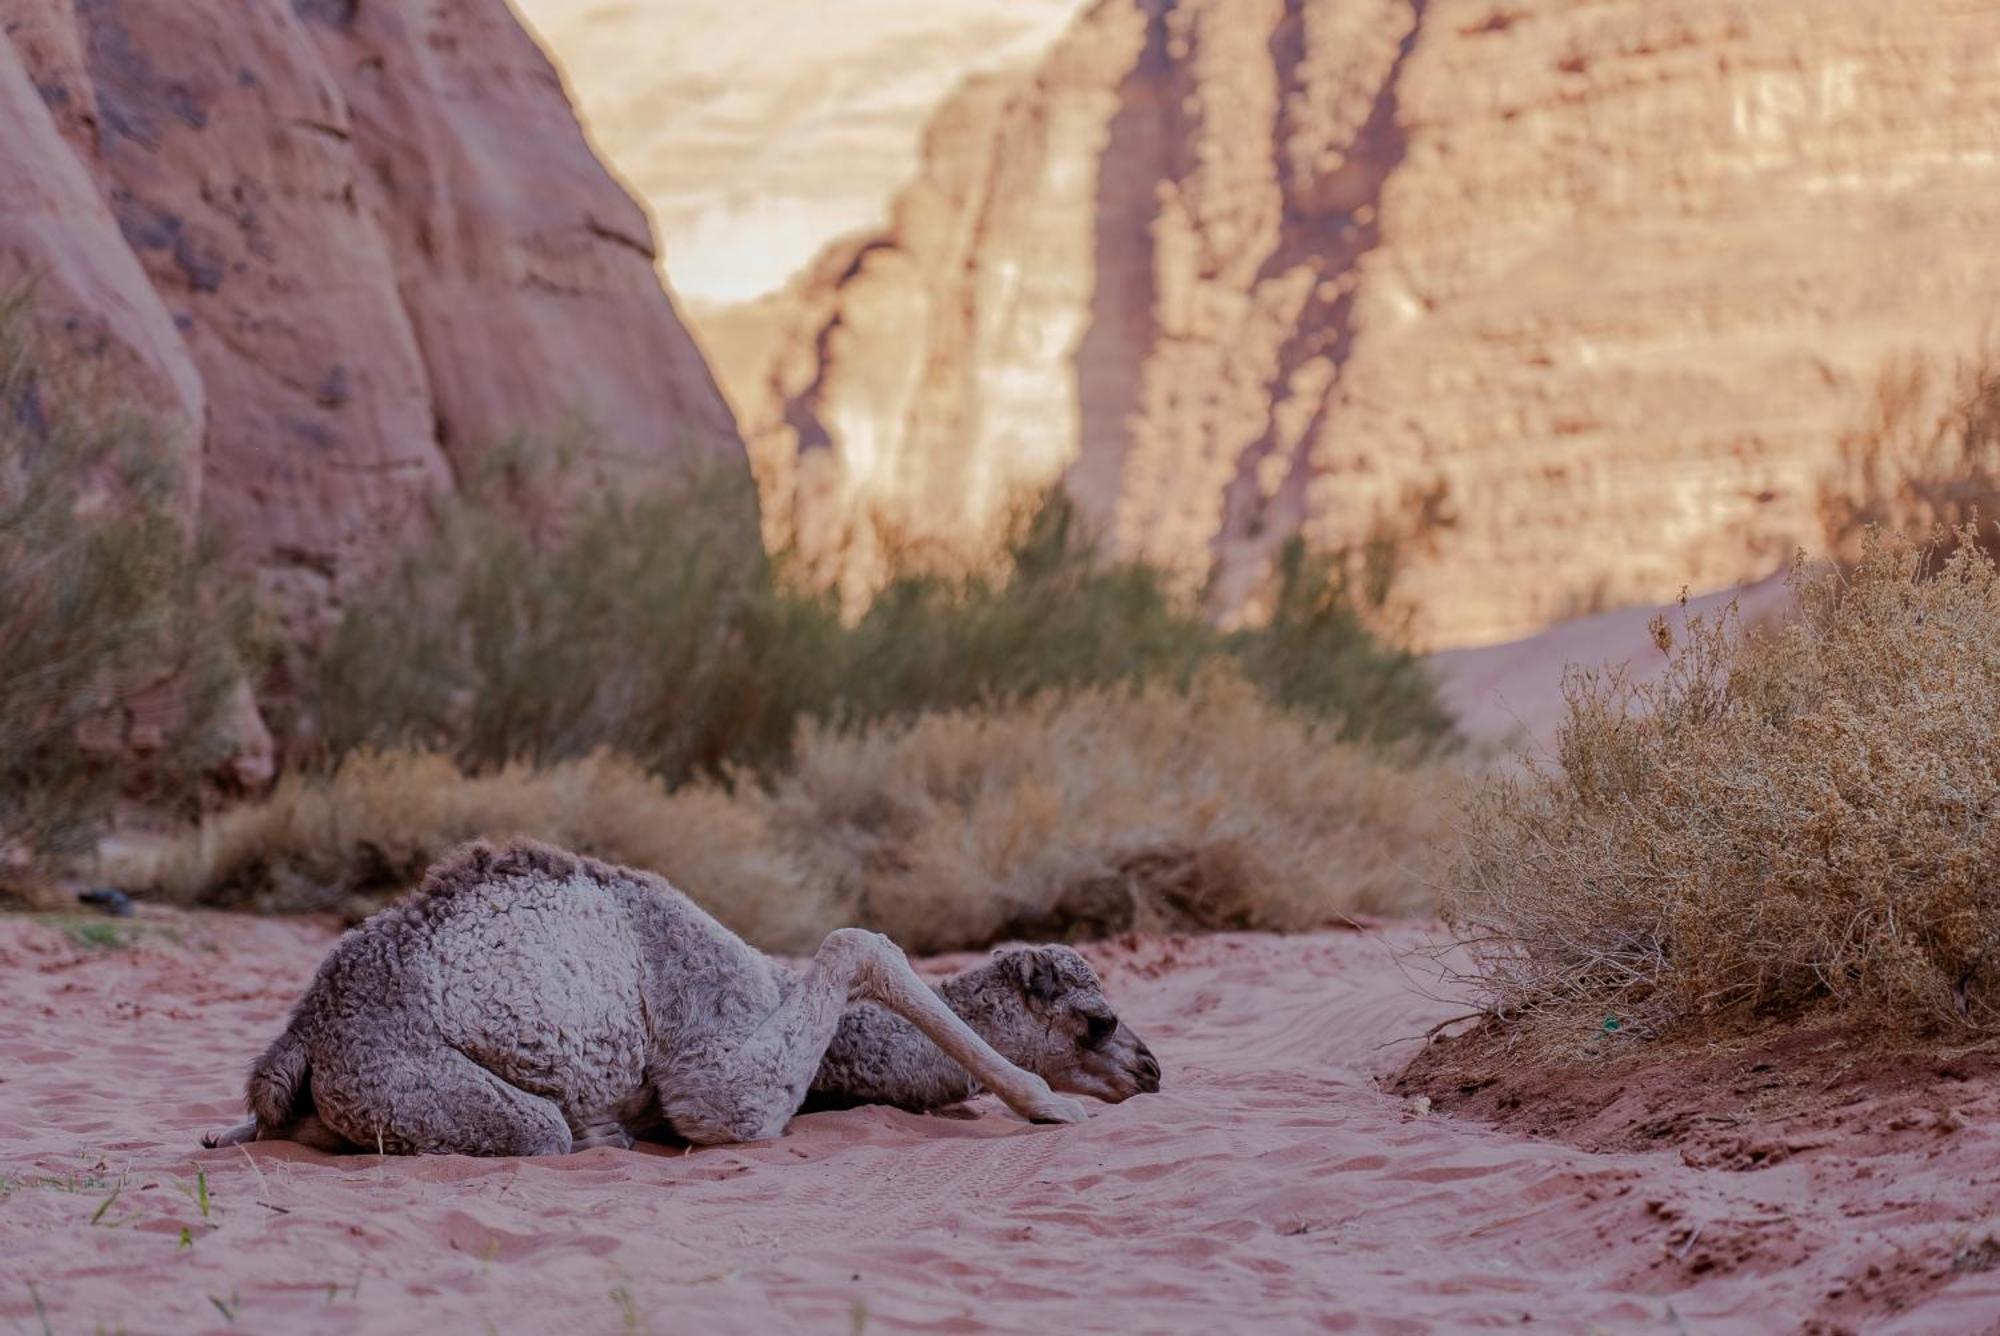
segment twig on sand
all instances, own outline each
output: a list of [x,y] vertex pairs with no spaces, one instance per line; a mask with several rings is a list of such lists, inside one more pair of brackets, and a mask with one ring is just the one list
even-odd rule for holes
[[1450,1017],[1436,1023],[1424,1031],[1421,1038],[1427,1044],[1434,1040],[1444,1029],[1468,1020],[1485,1020],[1491,1014],[1483,1009]]
[[[1490,1015],[1489,1011],[1482,1010],[1457,1015],[1441,1020],[1428,1028],[1416,1037],[1426,1046],[1434,1040],[1440,1032],[1448,1027],[1465,1021],[1486,1019]],[[1397,1046],[1409,1042],[1409,1037],[1396,1037],[1374,1045],[1376,1050]]]

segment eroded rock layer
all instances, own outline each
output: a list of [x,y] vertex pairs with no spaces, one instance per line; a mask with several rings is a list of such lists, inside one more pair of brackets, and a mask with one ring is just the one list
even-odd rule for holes
[[501,0],[438,0],[392,5],[306,0],[0,0],[0,282],[32,281],[43,317],[76,329],[78,346],[115,366],[143,402],[170,421],[199,495],[199,522],[292,613],[309,618],[413,531],[427,497],[452,488],[508,437],[588,425],[571,481],[580,489],[705,458],[740,468],[741,446],[727,408],[655,274],[647,219],[591,154],[554,71]]
[[1577,612],[1757,578],[1820,533],[1816,490],[1885,360],[1911,352],[1971,354],[2000,302],[2000,10],[1962,0],[1876,4],[1723,0],[1101,0],[1030,76],[979,81],[938,113],[923,167],[883,233],[836,248],[781,296],[704,321],[703,334],[751,441],[779,537],[839,546],[864,519],[912,534],[968,534],[1020,492],[1061,477],[1127,549],[1163,561],[1225,609],[1251,598],[1274,546],[1293,532],[1336,547],[1384,530],[1419,531],[1402,586],[1432,644],[1496,641]]
[[776,290],[834,237],[883,225],[889,198],[915,174],[921,129],[941,101],[969,73],[1032,64],[1087,0],[680,0],[612,4],[599,0],[515,0],[565,72],[594,140],[651,209],[664,242],[675,292],[702,311]]

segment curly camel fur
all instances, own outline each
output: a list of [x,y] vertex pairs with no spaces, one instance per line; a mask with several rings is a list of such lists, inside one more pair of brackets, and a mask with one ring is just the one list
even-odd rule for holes
[[885,936],[852,928],[830,933],[801,977],[748,945],[658,877],[522,841],[500,850],[474,843],[437,864],[417,893],[376,915],[339,941],[248,1079],[249,1121],[204,1140],[214,1146],[265,1138],[408,1154],[539,1155],[664,1135],[704,1144],[775,1138],[800,1108],[879,1102],[920,1110],[957,1103],[985,1088],[1031,1121],[1080,1122],[1084,1106],[1056,1089],[1116,1101],[1159,1087],[1159,1066],[1142,1041],[1113,1014],[1089,965],[1066,947],[1013,948],[931,989]]

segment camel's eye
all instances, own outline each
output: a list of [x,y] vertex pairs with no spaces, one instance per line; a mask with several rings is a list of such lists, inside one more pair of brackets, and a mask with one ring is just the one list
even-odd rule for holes
[[1117,1028],[1118,1022],[1116,1016],[1106,1013],[1099,1013],[1086,1016],[1087,1029],[1085,1039],[1086,1044],[1091,1047],[1100,1046],[1108,1040]]

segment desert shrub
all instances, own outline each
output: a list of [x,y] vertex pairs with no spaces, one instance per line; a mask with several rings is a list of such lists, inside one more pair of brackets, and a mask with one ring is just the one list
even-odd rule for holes
[[[1857,558],[1869,532],[1881,528],[1935,541],[1929,550],[1934,563],[1948,557],[1955,536],[1980,519],[2000,518],[2000,361],[1989,356],[1972,359],[1949,371],[1923,358],[1902,359],[1883,369],[1868,417],[1841,439],[1838,461],[1819,485],[1819,509],[1832,553],[1843,561]],[[2000,553],[2000,529],[1979,528],[1988,554]]]
[[851,727],[943,709],[1003,706],[1050,690],[1158,682],[1186,686],[1205,665],[1232,657],[1283,705],[1326,720],[1335,735],[1381,741],[1445,736],[1448,726],[1419,662],[1373,635],[1329,565],[1297,559],[1286,567],[1270,625],[1226,637],[1173,597],[1157,571],[1109,558],[1060,494],[1025,514],[990,569],[909,569],[888,580],[858,617],[844,621],[832,597],[799,586],[755,546],[754,527],[727,480],[704,478],[632,499],[613,493],[562,518],[522,517],[516,500],[483,492],[440,514],[434,539],[348,607],[312,673],[305,712],[322,766],[360,748],[409,747],[444,752],[475,771],[522,759],[545,764],[610,746],[673,783],[738,767],[781,770],[804,721]]
[[1429,855],[1441,836],[1449,782],[1442,771],[1334,739],[1329,728],[1272,707],[1235,673],[1207,671],[1185,693],[1167,684],[1041,695],[1010,708],[938,712],[848,736],[820,727],[807,730],[794,769],[754,796],[780,843],[799,857],[827,902],[826,926],[855,922],[876,926],[916,950],[942,950],[1010,937],[1091,936],[1130,929],[1306,929],[1352,914],[1403,913],[1429,907]]
[[309,674],[310,754],[326,765],[360,748],[394,746],[447,751],[468,769],[575,758],[614,744],[672,782],[735,761],[763,762],[787,749],[799,714],[822,700],[838,625],[828,607],[785,591],[735,518],[748,513],[728,478],[705,476],[634,498],[609,490],[564,518],[524,522],[518,507],[482,496],[440,510],[433,538],[349,605]]
[[1382,635],[1370,616],[1384,614],[1389,594],[1390,555],[1363,552],[1359,560],[1311,551],[1296,538],[1282,549],[1275,569],[1269,619],[1229,638],[1229,647],[1248,678],[1276,702],[1331,721],[1341,737],[1385,744],[1418,740],[1435,744],[1450,741],[1454,726],[1437,698],[1435,685],[1419,657]]
[[1489,781],[1471,808],[1465,862],[1443,896],[1443,910],[1479,963],[1479,979],[1500,1011],[1608,1014],[1641,1033],[1728,1023],[1826,1003],[1880,1026],[2000,1025],[2000,755],[1991,744],[2000,723],[2000,576],[1967,532],[1942,561],[1900,537],[1871,539],[1851,573],[1800,564],[1793,575],[1796,617],[1775,630],[1747,632],[1731,618],[1655,624],[1668,669],[1657,683],[1636,688],[1618,674],[1572,674],[1555,767]]
[[782,937],[788,915],[815,913],[816,896],[792,861],[772,847],[760,812],[715,785],[692,785],[670,794],[663,782],[632,762],[603,751],[542,767],[519,761],[469,776],[449,757],[427,752],[361,750],[325,772],[294,771],[265,798],[215,815],[163,850],[135,854],[108,872],[118,882],[185,904],[275,912],[336,911],[359,917],[415,884],[429,865],[467,839],[530,837],[625,864],[660,871],[678,884],[719,887],[725,917],[765,934]]
[[[159,799],[182,800],[224,750],[212,727],[233,670],[226,619],[202,584],[203,564],[176,509],[182,490],[158,424],[110,399],[80,365],[37,329],[27,294],[0,297],[0,865],[56,864],[88,847],[114,798],[141,790]],[[128,737],[128,713],[140,701],[158,726]]]
[[662,873],[751,940],[771,950],[809,951],[833,926],[868,924],[919,950],[977,947],[1007,936],[1082,936],[1135,928],[1311,928],[1353,913],[1399,913],[1428,906],[1427,864],[1449,806],[1445,773],[1330,740],[1323,728],[1269,706],[1228,674],[1205,674],[1186,695],[1166,685],[1045,694],[1007,708],[937,712],[852,733],[814,725],[800,739],[795,767],[767,783],[696,782],[671,791],[640,767],[604,754],[538,768],[520,762],[468,777],[448,758],[417,753],[356,753],[328,774],[288,776],[267,800],[217,816],[151,866],[124,868],[120,880],[185,902],[279,909],[362,908],[413,883],[428,863],[464,838],[528,835]]
[[841,669],[823,713],[842,722],[865,722],[928,710],[1003,704],[1056,688],[1161,680],[1185,683],[1219,648],[1214,632],[1172,597],[1158,572],[1138,563],[1110,559],[1071,502],[1058,492],[1019,515],[996,562],[952,572],[907,565],[885,582],[843,640]]

